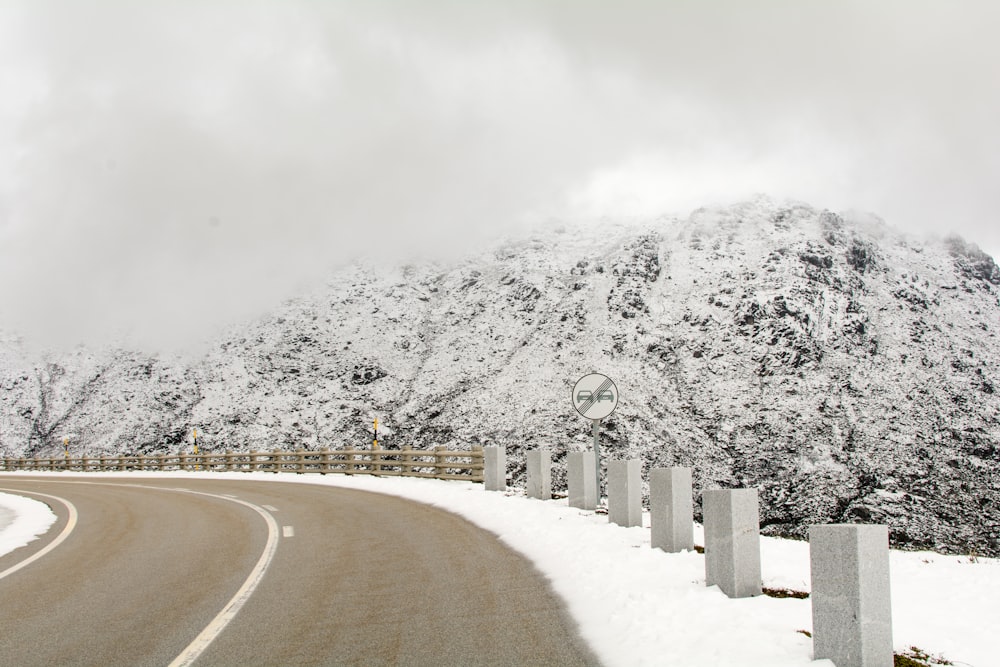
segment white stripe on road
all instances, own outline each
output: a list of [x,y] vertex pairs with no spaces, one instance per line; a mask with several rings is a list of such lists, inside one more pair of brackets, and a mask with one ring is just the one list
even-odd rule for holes
[[[276,552],[278,544],[278,524],[272,516],[261,507],[234,497],[179,488],[149,486],[140,484],[126,484],[79,481],[31,480],[36,483],[63,483],[94,486],[115,486],[180,492],[210,497],[240,504],[253,510],[263,517],[268,527],[268,537],[264,550],[252,571],[241,587],[217,615],[168,667],[186,667],[192,664],[208,647],[234,618],[253,593],[262,580]],[[68,536],[77,522],[77,510],[69,501],[42,493],[10,490],[15,493],[31,493],[57,500],[64,503],[70,511],[69,522],[59,537],[45,548],[33,556],[1,573],[0,579],[36,560],[56,547]]]
[[2,491],[17,494],[29,494],[57,500],[67,507],[69,514],[67,524],[57,538],[45,547],[30,557],[0,573],[0,580],[39,559],[57,547],[66,539],[76,526],[78,518],[78,512],[74,505],[68,500],[55,496],[33,491],[26,491],[19,489],[0,489]]
[[168,667],[185,667],[192,664],[208,647],[234,618],[262,580],[275,554],[278,543],[278,526],[274,518],[261,507],[239,499],[189,490],[189,493],[225,499],[251,508],[264,518],[268,527],[268,538],[265,549],[253,570],[243,585],[220,612],[174,661]]
[[271,512],[275,512],[280,511],[276,507],[269,505],[263,505],[262,507],[267,510]]
[[287,526],[283,526],[283,537],[288,538],[294,537],[294,527],[290,525],[285,525]]

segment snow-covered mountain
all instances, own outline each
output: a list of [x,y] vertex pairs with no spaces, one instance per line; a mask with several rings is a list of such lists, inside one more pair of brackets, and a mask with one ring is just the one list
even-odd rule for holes
[[22,362],[12,345],[0,351],[0,443],[10,455],[59,453],[66,435],[77,450],[151,452],[186,447],[195,426],[201,447],[234,450],[368,446],[373,416],[379,416],[381,445],[506,444],[515,483],[523,483],[523,449],[548,445],[559,463],[567,451],[589,447],[590,424],[576,413],[569,397],[575,380],[593,370],[614,377],[622,399],[616,413],[605,421],[603,451],[613,457],[642,457],[645,466],[693,465],[697,486],[759,486],[764,533],[800,535],[811,521],[888,522],[895,544],[1000,555],[1000,270],[992,259],[962,239],[910,240],[869,215],[836,213],[761,198],[727,208],[697,210],[688,218],[554,230],[445,265],[351,267],[334,274],[324,289],[287,304],[268,318],[231,331],[197,362],[183,362],[118,350],[54,356],[41,365]]

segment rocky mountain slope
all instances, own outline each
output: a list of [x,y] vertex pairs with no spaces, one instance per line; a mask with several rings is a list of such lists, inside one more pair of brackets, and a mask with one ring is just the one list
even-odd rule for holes
[[617,412],[605,422],[603,451],[611,457],[642,457],[645,466],[693,465],[697,487],[751,485],[760,487],[764,533],[802,535],[808,523],[826,521],[888,522],[895,544],[1000,556],[1000,270],[991,258],[958,238],[927,242],[907,239],[871,216],[832,213],[762,198],[723,209],[697,210],[688,218],[623,225],[606,222],[588,231],[557,229],[447,265],[353,267],[337,272],[323,289],[287,304],[270,317],[232,331],[195,363],[120,351],[79,351],[39,363],[22,362],[10,343],[0,354],[0,446],[10,455],[58,453],[66,435],[76,450],[149,452],[189,447],[191,427],[198,427],[202,447],[237,450],[367,445],[373,416],[380,417],[383,446],[501,444],[508,446],[514,483],[523,483],[523,448],[549,446],[559,464],[567,451],[589,446],[589,424],[571,407],[570,391],[577,378],[594,370],[615,378],[622,399]]

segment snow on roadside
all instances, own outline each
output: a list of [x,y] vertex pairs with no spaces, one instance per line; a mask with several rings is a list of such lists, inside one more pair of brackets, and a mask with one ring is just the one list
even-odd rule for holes
[[18,548],[25,546],[45,533],[57,520],[56,516],[47,505],[42,502],[22,496],[0,492],[0,557]]
[[[703,556],[694,552],[667,554],[650,548],[649,515],[644,515],[644,528],[623,528],[609,524],[605,516],[568,507],[565,500],[536,501],[517,493],[487,493],[481,484],[404,478],[329,475],[321,477],[259,473],[118,473],[106,477],[192,477],[265,480],[329,485],[395,495],[447,509],[498,535],[502,541],[531,559],[565,601],[585,638],[606,666],[629,665],[797,666],[832,667],[831,661],[811,661],[812,641],[798,630],[811,630],[810,600],[761,597],[731,601],[716,587],[705,587]],[[1000,598],[1000,560],[893,551],[891,555],[894,642],[897,652],[915,646],[963,666],[986,667],[994,663],[993,629],[1000,623],[1000,612],[994,602]],[[761,538],[763,585],[801,590],[809,590],[809,550],[806,542]],[[696,526],[695,543],[703,543],[700,528]]]

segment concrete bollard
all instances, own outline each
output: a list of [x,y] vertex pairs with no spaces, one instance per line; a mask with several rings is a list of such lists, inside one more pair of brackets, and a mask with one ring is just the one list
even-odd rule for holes
[[569,506],[587,510],[594,510],[597,506],[596,477],[596,457],[594,452],[568,452],[567,465],[568,502]]
[[679,552],[683,550],[692,550],[694,546],[693,527],[692,474],[691,468],[674,467],[652,469],[649,479],[650,489],[651,546],[669,552]]
[[891,667],[894,662],[891,619],[888,530],[885,525],[834,524],[809,526],[814,660],[830,659],[839,667]]
[[627,527],[642,526],[641,507],[641,462],[637,459],[630,460],[608,460],[608,514],[609,522]]
[[703,503],[705,546],[706,586],[716,585],[731,598],[756,596],[762,594],[760,555],[758,495],[756,489],[713,489],[703,491]]
[[506,491],[507,486],[506,481],[506,455],[505,448],[500,446],[487,446],[483,448],[484,454],[484,483],[486,491]]
[[548,500],[552,499],[551,484],[551,459],[549,450],[544,448],[529,450],[527,454],[527,493],[528,497],[537,499]]

